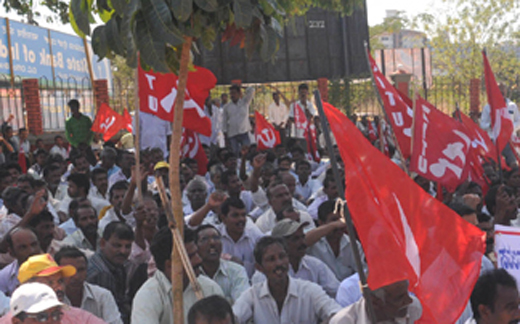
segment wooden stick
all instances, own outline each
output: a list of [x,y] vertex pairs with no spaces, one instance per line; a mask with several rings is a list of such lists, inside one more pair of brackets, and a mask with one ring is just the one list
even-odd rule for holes
[[[180,186],[180,162],[179,147],[182,133],[183,117],[184,96],[188,77],[188,68],[190,57],[190,51],[192,42],[192,38],[185,35],[181,53],[180,68],[178,78],[177,95],[175,103],[172,136],[170,147],[170,168],[169,172],[170,190],[172,202],[173,216],[176,221],[178,231],[182,235],[184,222],[183,218],[182,197]],[[182,260],[178,249],[172,248],[172,270],[171,274],[173,297],[173,308],[174,324],[180,324],[184,323],[183,298],[183,283],[182,279],[183,273]]]
[[167,218],[170,224],[170,227],[174,241],[174,246],[178,250],[181,257],[182,263],[194,291],[196,295],[199,300],[203,298],[203,293],[201,288],[197,280],[186,250],[184,245],[183,240],[177,227],[177,224],[174,218],[173,212],[171,208],[171,202],[167,196],[165,187],[162,179],[163,178],[159,177],[156,179],[160,198],[166,212]]
[[134,116],[135,120],[134,141],[135,154],[136,164],[136,172],[138,196],[138,200],[141,205],[143,202],[142,183],[141,179],[140,162],[140,110],[138,90],[139,89],[138,74],[138,68],[136,68],[134,75],[135,78],[134,83],[134,101],[135,107]]
[[12,43],[10,29],[10,22],[9,18],[5,18],[6,23],[7,41],[8,50],[9,56],[10,79],[11,87],[14,88],[14,69],[13,62]]

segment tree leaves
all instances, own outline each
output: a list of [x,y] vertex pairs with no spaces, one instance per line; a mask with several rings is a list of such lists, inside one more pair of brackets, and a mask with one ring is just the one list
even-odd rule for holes
[[69,17],[71,20],[71,24],[73,28],[76,32],[80,31],[81,35],[80,36],[90,35],[90,26],[89,17],[91,9],[89,0],[71,0],[69,10]]
[[192,13],[193,7],[193,1],[191,0],[170,0],[170,6],[175,18],[176,19],[180,22],[186,22],[190,17]]
[[253,16],[253,7],[250,0],[234,0],[233,6],[234,18],[235,25],[239,28],[243,28],[247,27],[251,24]]
[[142,0],[142,11],[143,15],[151,29],[154,39],[160,40],[173,46],[177,46],[183,43],[182,33],[174,26],[170,10],[166,3],[162,0]]
[[207,12],[215,12],[218,8],[218,4],[217,0],[194,0],[195,3],[198,7]]
[[95,54],[99,57],[98,61],[99,61],[106,57],[109,51],[109,49],[107,43],[105,32],[106,26],[101,25],[95,28],[93,32],[91,40],[92,46],[92,48]]
[[165,73],[169,72],[165,59],[165,43],[154,39],[152,31],[146,20],[145,15],[141,10],[135,16],[135,24],[134,35],[137,47],[139,50],[141,59],[148,65],[152,67],[156,71]]

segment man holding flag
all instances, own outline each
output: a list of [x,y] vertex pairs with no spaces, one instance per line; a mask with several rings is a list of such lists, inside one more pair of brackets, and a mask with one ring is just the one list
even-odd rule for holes
[[317,112],[312,102],[308,98],[308,93],[309,89],[307,84],[303,83],[298,86],[298,100],[292,103],[290,107],[289,116],[288,129],[290,129],[290,137],[294,138],[296,142],[304,151],[308,151],[309,134],[308,129],[310,125],[314,125]]

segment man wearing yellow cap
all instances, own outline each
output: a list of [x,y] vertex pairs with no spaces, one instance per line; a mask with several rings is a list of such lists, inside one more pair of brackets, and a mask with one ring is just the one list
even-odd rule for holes
[[[76,272],[75,267],[68,265],[59,267],[50,254],[40,254],[28,258],[19,268],[18,278],[21,284],[28,282],[38,282],[51,287],[56,294],[60,302],[64,302],[65,292],[65,287],[64,278],[73,276]],[[75,307],[67,306],[62,309],[63,313],[62,324],[106,324],[106,322],[83,310]],[[13,314],[10,312],[0,319],[0,324],[11,324],[12,320]]]

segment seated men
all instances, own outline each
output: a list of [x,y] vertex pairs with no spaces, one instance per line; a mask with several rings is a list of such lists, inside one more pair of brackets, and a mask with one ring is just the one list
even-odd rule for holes
[[96,211],[92,206],[84,205],[80,205],[73,212],[72,218],[75,224],[78,229],[63,240],[63,245],[70,245],[85,250],[96,251],[100,237],[98,233],[98,219]]
[[[173,323],[172,299],[171,270],[172,265],[171,261],[173,238],[170,228],[163,228],[155,235],[151,244],[150,249],[154,258],[157,268],[153,276],[149,278],[139,290],[136,295],[133,302],[131,323],[148,323],[169,324]],[[195,274],[199,274],[199,268],[202,261],[199,255],[193,231],[186,228],[184,231],[184,242],[186,250]],[[187,317],[190,307],[198,300],[186,274],[184,272],[183,283],[184,287],[183,300],[185,323],[187,323]],[[213,295],[223,295],[221,288],[212,280],[204,276],[198,276],[197,279],[201,287],[204,296],[207,297]]]
[[[371,301],[373,306],[374,314],[376,318],[376,323],[413,323],[419,319],[422,315],[422,306],[417,298],[408,294],[408,280],[402,280],[380,288],[371,292]],[[363,298],[357,302],[343,309],[339,312],[331,319],[330,324],[340,324],[344,323],[355,324],[365,324],[367,323],[376,324],[370,320],[367,308],[366,300]]]
[[322,320],[326,322],[336,313],[340,310],[340,306],[326,294],[320,286],[308,281],[292,278],[288,274],[289,262],[283,239],[266,236],[257,243],[254,253],[257,267],[267,278],[265,282],[254,285],[240,296],[233,306],[233,310],[239,323],[247,323],[252,320],[256,323],[318,323]]

